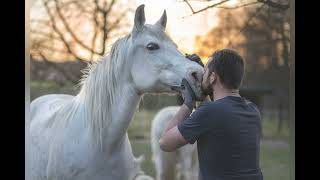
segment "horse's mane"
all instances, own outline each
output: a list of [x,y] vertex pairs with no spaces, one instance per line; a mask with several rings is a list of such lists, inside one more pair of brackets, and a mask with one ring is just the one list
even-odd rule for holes
[[114,42],[109,53],[96,62],[89,64],[87,68],[82,71],[83,75],[79,84],[81,87],[80,91],[72,101],[64,105],[61,110],[66,112],[59,112],[63,117],[58,117],[64,119],[59,122],[65,124],[73,118],[81,118],[74,116],[81,114],[82,118],[86,118],[88,125],[96,140],[96,143],[102,143],[102,129],[108,127],[108,126],[112,120],[111,111],[117,97],[121,96],[122,85],[121,80],[126,63],[126,52],[123,52],[127,49],[125,46],[126,42],[131,35],[128,35]]

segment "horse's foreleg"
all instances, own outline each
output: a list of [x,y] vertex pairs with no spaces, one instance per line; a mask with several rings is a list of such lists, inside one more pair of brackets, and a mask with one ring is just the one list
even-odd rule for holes
[[160,155],[157,160],[157,180],[175,180],[176,178],[175,168],[176,164],[176,152],[168,152],[160,151]]

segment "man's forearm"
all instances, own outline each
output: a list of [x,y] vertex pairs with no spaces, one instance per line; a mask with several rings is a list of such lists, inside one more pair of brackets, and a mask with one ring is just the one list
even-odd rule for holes
[[188,115],[190,115],[192,111],[184,104],[180,107],[180,108],[176,114],[168,123],[165,129],[164,133],[166,132],[177,125],[182,121],[188,117],[190,116]]

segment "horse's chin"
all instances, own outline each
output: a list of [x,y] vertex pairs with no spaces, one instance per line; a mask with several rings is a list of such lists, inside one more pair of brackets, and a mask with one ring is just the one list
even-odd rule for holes
[[[205,96],[202,90],[201,85],[200,83],[199,83],[194,82],[190,83],[190,85],[196,97],[196,100],[199,101],[203,100],[205,97]],[[181,85],[170,85],[171,93],[178,94],[180,94],[181,90]]]
[[160,84],[162,85],[158,85],[158,87],[150,89],[146,91],[145,92],[145,93],[154,94],[163,94],[174,95],[180,93],[180,91],[172,88],[172,86],[164,84]]
[[[173,95],[180,94],[181,90],[181,85],[177,85],[161,84],[158,88],[151,90],[153,91],[148,93],[155,94],[166,94]],[[201,88],[201,84],[199,83],[192,83],[191,86],[192,90],[193,90],[196,97],[196,100],[199,101],[203,100],[205,97],[205,96]]]

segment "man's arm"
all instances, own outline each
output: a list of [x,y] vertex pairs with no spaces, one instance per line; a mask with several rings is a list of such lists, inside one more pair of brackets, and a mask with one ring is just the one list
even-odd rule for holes
[[172,120],[169,121],[164,131],[160,140],[159,139],[160,148],[164,151],[170,152],[175,150],[188,143],[181,134],[177,127],[178,124],[187,118],[191,114],[191,110],[189,109],[187,105],[183,104],[180,108],[176,115],[174,116]]
[[187,144],[187,142],[183,137],[180,132],[177,126],[177,125],[188,117],[191,113],[195,105],[195,95],[186,79],[183,79],[181,83],[181,94],[184,101],[183,105],[181,106],[179,110],[173,118],[167,125],[164,132],[163,133],[161,138],[159,141],[160,147],[163,151],[167,151],[168,152],[173,151],[186,144]]

